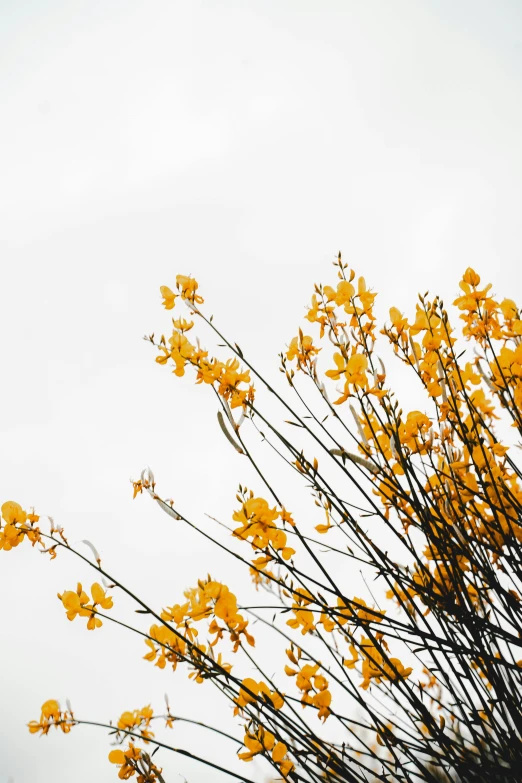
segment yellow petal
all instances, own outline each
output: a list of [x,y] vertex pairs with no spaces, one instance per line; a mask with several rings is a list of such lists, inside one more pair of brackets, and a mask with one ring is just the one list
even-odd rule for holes
[[281,762],[287,751],[286,745],[282,742],[278,742],[274,748],[272,754],[272,758],[275,763]]
[[1,507],[1,513],[6,523],[11,524],[18,522],[19,523],[25,522],[27,516],[19,504],[13,501],[6,501]]
[[41,711],[43,716],[47,718],[54,716],[59,714],[59,703],[55,700],[47,700],[42,706]]
[[93,583],[91,587],[91,592],[94,603],[102,603],[105,598],[105,592],[102,587],[99,583]]
[[125,763],[125,756],[124,752],[120,749],[114,749],[109,753],[108,758],[111,763],[117,764],[121,765]]

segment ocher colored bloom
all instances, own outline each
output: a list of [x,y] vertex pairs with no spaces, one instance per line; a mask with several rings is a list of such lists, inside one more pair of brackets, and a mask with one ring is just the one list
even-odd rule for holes
[[99,583],[93,583],[91,588],[91,592],[94,603],[94,605],[98,604],[102,608],[106,610],[110,609],[113,605],[113,601],[111,596],[107,596],[105,591]]
[[292,361],[297,358],[298,367],[301,368],[309,367],[314,356],[318,354],[321,349],[314,346],[312,337],[300,334],[299,337],[292,338],[286,354],[288,360]]
[[21,507],[19,504],[13,501],[7,501],[2,504],[1,509],[2,518],[4,519],[6,523],[12,525],[25,523],[27,516],[26,512]]
[[295,765],[289,760],[284,758],[288,751],[286,744],[280,741],[276,741],[275,735],[260,725],[255,731],[247,731],[244,738],[243,742],[247,750],[243,752],[238,753],[238,757],[243,760],[249,762],[257,755],[262,754],[269,755],[273,761],[278,765],[281,775],[286,779],[289,773],[293,770]]
[[77,591],[65,591],[62,595],[58,594],[58,598],[62,601],[63,605],[66,610],[67,617],[70,621],[74,620],[77,615],[84,616],[90,616],[89,597],[83,590],[81,584],[78,584]]
[[[368,688],[372,679],[379,683],[383,678],[393,680],[400,678],[407,679],[413,670],[411,667],[405,668],[402,664],[399,659],[384,657],[381,651],[368,639],[362,636],[361,645],[361,652],[363,656],[362,668],[363,680],[360,687],[364,689]],[[382,638],[382,634],[377,636]]]
[[202,297],[196,293],[199,286],[196,280],[193,278],[182,275],[176,275],[176,285],[182,298],[190,302],[200,304],[204,301]]
[[91,604],[88,594],[83,591],[82,585],[78,583],[76,592],[72,591],[66,591],[62,594],[58,594],[58,598],[61,600],[66,611],[67,618],[72,621],[78,616],[88,617],[87,626],[88,630],[92,630],[102,625],[102,620],[97,616],[97,605],[106,610],[112,608],[113,604],[112,597],[106,595],[106,593],[99,583],[94,583],[91,588],[92,600]]
[[53,725],[56,729],[60,728],[66,735],[74,724],[72,713],[68,712],[62,712],[59,704],[56,700],[52,699],[45,702],[41,708],[41,712],[40,721],[29,721],[28,726],[29,731],[33,734],[40,732],[42,736],[48,734]]
[[[276,520],[281,517],[288,521],[288,516],[284,510],[280,512],[275,507],[271,509],[265,499],[251,496],[243,504],[242,508],[233,514],[233,520],[242,523],[242,527],[234,529],[233,535],[242,539],[251,539],[252,547],[257,550],[263,550],[272,548],[275,552],[280,553],[283,560],[288,560],[296,551],[287,546],[287,535],[284,531],[276,527]],[[255,560],[257,567],[261,567],[263,563],[267,564],[273,559],[272,555],[265,553],[265,561],[259,559]]]
[[60,708],[58,702],[55,700],[48,700],[43,704],[41,708],[42,716],[48,719],[51,718],[55,719],[59,717],[60,713]]
[[391,307],[389,311],[390,319],[393,327],[395,328],[396,332],[399,336],[408,328],[408,322],[407,318],[403,317],[400,311],[396,307]]
[[175,304],[175,299],[177,295],[173,293],[169,287],[165,286],[161,286],[160,289],[161,294],[164,300],[162,305],[168,310],[173,309]]
[[19,545],[23,540],[26,533],[20,530],[20,525],[24,527],[27,520],[27,514],[23,510],[19,504],[13,501],[8,501],[2,504],[1,511],[2,517],[6,524],[0,531],[0,549],[8,551]]
[[126,780],[136,774],[136,763],[141,757],[142,753],[140,749],[134,746],[134,745],[131,741],[127,750],[116,749],[110,752],[108,757],[110,762],[120,766],[118,777],[122,780]]
[[[261,700],[269,701],[277,711],[284,706],[284,700],[281,694],[275,691],[271,691],[265,682],[261,681],[258,682],[252,678],[245,678],[242,682],[242,686],[235,701],[239,709],[243,708],[248,704]],[[234,713],[237,713],[237,708]]]
[[117,723],[117,728],[123,731],[128,731],[139,732],[146,743],[154,737],[154,733],[150,730],[150,723],[153,717],[153,711],[149,705],[139,710],[129,711],[123,712]]
[[350,311],[346,308],[355,293],[354,286],[350,282],[346,281],[342,281],[338,283],[337,290],[335,297],[335,301],[338,306],[344,306],[347,313]]

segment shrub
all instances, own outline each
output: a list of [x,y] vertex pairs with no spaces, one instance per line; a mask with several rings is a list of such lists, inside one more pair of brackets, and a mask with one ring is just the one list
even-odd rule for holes
[[[306,319],[313,338],[300,329],[280,358],[280,368],[294,399],[261,377],[236,344],[227,339],[205,313],[196,280],[178,275],[175,290],[160,288],[167,311],[182,303],[189,319],[174,317],[171,336],[147,337],[157,352],[156,361],[182,377],[188,372],[214,392],[220,426],[228,442],[257,471],[256,489],[239,486],[228,543],[215,542],[246,569],[245,603],[216,578],[202,576],[174,605],[154,609],[106,569],[92,546],[97,579],[88,593],[79,585],[58,595],[69,619],[84,618],[90,631],[112,619],[112,595],[119,590],[147,621],[146,627],[129,628],[144,637],[146,660],[161,668],[185,668],[194,681],[218,688],[235,714],[240,734],[229,734],[216,725],[207,728],[241,744],[240,760],[264,759],[271,778],[292,781],[464,781],[519,780],[522,763],[522,711],[521,608],[522,474],[513,455],[510,432],[522,430],[522,316],[512,299],[497,302],[471,267],[464,272],[455,306],[460,312],[462,339],[459,343],[442,300],[420,295],[413,320],[391,307],[389,323],[377,334],[373,293],[338,256],[336,286],[316,286]],[[149,707],[123,713],[115,724],[107,723],[118,745],[108,754],[122,780],[136,775],[140,783],[164,779],[152,755],[159,748],[190,756],[245,782],[253,779],[228,769],[224,750],[223,766],[157,739],[151,727],[160,718],[170,729],[178,719],[168,706],[161,717]],[[86,560],[70,543],[59,526],[44,534],[37,514],[11,501],[3,504],[0,548],[10,551],[26,539],[54,558],[61,549]],[[404,411],[390,387],[389,373],[376,352],[377,345],[405,365],[424,397],[423,410]],[[134,484],[134,496],[147,493],[164,513],[210,538],[211,534],[161,494],[149,469]],[[46,734],[54,726],[65,732],[86,721],[52,699],[42,706],[40,720],[28,723],[30,732]],[[288,507],[283,472],[297,477],[314,502],[315,525]],[[207,327],[229,354],[225,361],[215,358],[190,334],[195,321]],[[252,449],[257,437],[272,451],[273,466],[262,468]],[[254,657],[255,639],[269,639],[270,653]],[[283,412],[279,420],[266,411],[267,393]],[[353,583],[360,572],[364,598],[353,595]],[[251,606],[252,584],[267,602]],[[512,425],[500,439],[503,421]]]

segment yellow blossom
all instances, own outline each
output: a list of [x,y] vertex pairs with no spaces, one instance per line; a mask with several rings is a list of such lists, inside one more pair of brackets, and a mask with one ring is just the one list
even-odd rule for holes
[[161,286],[160,291],[163,298],[163,306],[168,310],[173,309],[175,304],[175,299],[178,295],[174,294],[170,288],[166,286]]

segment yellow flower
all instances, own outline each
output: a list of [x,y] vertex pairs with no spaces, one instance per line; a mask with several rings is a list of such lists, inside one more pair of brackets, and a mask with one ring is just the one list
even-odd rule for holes
[[348,307],[350,301],[354,295],[355,291],[354,286],[350,282],[346,281],[342,281],[338,283],[337,292],[335,296],[335,301],[338,306],[342,306],[344,305],[346,312],[349,312]]
[[470,267],[468,267],[465,272],[463,276],[463,282],[475,287],[479,285],[481,279],[479,275]]
[[120,765],[125,764],[126,758],[124,752],[120,749],[113,749],[109,754],[108,758],[110,762],[116,764]]
[[88,630],[94,630],[102,625],[102,621],[97,615],[96,605],[107,610],[113,607],[112,597],[108,596],[99,583],[94,583],[91,588],[93,603],[89,603],[89,596],[83,590],[82,585],[78,583],[76,591],[66,591],[62,594],[58,594],[58,598],[62,601],[63,605],[66,610],[66,616],[71,621],[78,616],[88,617],[87,626]]
[[[372,679],[379,683],[383,679],[395,680],[399,678],[408,678],[412,671],[411,667],[405,668],[398,658],[385,658],[378,647],[373,642],[362,636],[361,645],[361,651],[363,655],[362,669],[363,681],[360,687],[366,690],[369,686]],[[377,634],[376,639],[377,643],[382,637],[382,634]]]
[[175,304],[175,299],[177,296],[177,294],[174,294],[170,288],[166,286],[161,286],[160,289],[161,294],[164,300],[162,304],[168,310],[173,309]]
[[127,750],[116,749],[111,751],[108,757],[110,762],[120,766],[120,769],[118,773],[119,779],[126,780],[134,775],[137,768],[136,763],[141,757],[141,750],[135,747],[131,741]]
[[248,704],[261,700],[269,701],[276,710],[281,709],[284,704],[284,697],[276,691],[271,692],[266,683],[262,681],[258,682],[251,678],[245,678],[242,682],[238,697],[235,700],[237,707],[234,711],[234,715]]
[[287,752],[287,746],[282,742],[278,742],[275,746],[272,752],[272,759],[277,763],[282,761]]
[[265,751],[272,751],[272,758],[277,764],[281,763],[283,758],[287,751],[287,746],[280,742],[276,743],[275,736],[263,727],[259,726],[256,731],[247,731],[243,742],[248,751],[238,753],[239,758],[245,761],[250,761],[257,755]]
[[1,508],[2,517],[6,523],[3,529],[0,530],[0,549],[8,551],[17,546],[24,540],[25,532],[18,527],[25,524],[27,520],[27,514],[23,510],[19,504],[13,501],[6,501]]
[[353,354],[347,361],[340,353],[335,353],[333,358],[338,369],[333,370],[328,370],[325,374],[334,380],[339,380],[342,374],[345,378],[345,394],[335,403],[338,404],[345,401],[349,395],[349,383],[355,387],[366,388],[368,384],[366,373],[368,366],[368,360],[366,355],[357,353]]
[[153,732],[149,729],[150,723],[153,717],[153,711],[149,704],[140,710],[126,711],[121,715],[117,723],[117,728],[123,731],[139,731],[146,743],[154,736]]
[[196,293],[199,286],[196,280],[192,277],[181,275],[176,275],[176,283],[177,287],[180,292],[181,298],[190,302],[200,304],[204,301],[202,297]]
[[174,320],[174,327],[180,331],[184,332],[188,331],[193,328],[195,322],[186,320],[183,318]]
[[396,331],[397,335],[401,335],[404,330],[408,328],[408,323],[407,319],[403,317],[400,311],[396,307],[391,307],[389,311],[390,319],[393,327]]
[[27,724],[30,733],[34,734],[40,732],[42,736],[48,734],[51,727],[55,726],[56,729],[60,728],[64,734],[69,732],[74,724],[73,712],[61,712],[59,704],[56,700],[52,699],[45,702],[41,708],[41,712],[40,721],[31,721]]
[[26,512],[21,507],[19,504],[13,501],[8,501],[2,504],[1,511],[2,517],[7,524],[21,524],[25,523],[27,516]]
[[60,709],[59,704],[56,700],[47,700],[42,706],[41,710],[42,716],[48,719],[50,718],[54,719],[59,717],[60,713]]
[[88,595],[84,592],[80,583],[79,582],[76,591],[65,591],[62,595],[58,594],[58,598],[61,600],[66,611],[67,618],[71,621],[74,620],[77,615],[84,616],[90,616],[89,601]]
[[328,690],[324,689],[317,693],[312,696],[312,704],[318,708],[318,717],[324,720],[329,716],[330,712],[329,708],[331,703],[331,694]]
[[113,604],[113,600],[111,596],[107,596],[105,591],[99,583],[94,583],[91,587],[91,592],[93,600],[95,605],[98,604],[105,610],[112,608]]
[[500,304],[500,307],[504,316],[505,320],[513,319],[517,317],[518,309],[516,304],[513,300],[505,298]]
[[347,382],[362,387],[366,387],[367,385],[366,371],[368,367],[368,360],[366,356],[361,354],[353,354],[348,361],[345,373]]
[[287,359],[290,361],[297,359],[298,367],[302,369],[311,364],[313,357],[319,353],[320,349],[314,346],[312,337],[308,335],[303,335],[300,330],[299,336],[292,338],[286,354]]

